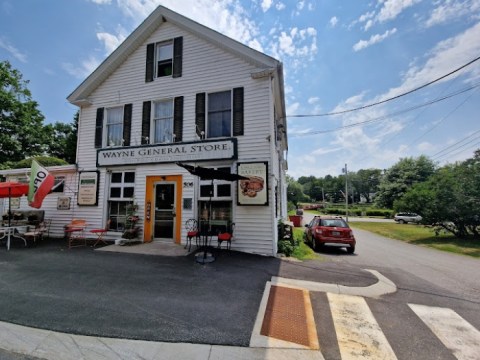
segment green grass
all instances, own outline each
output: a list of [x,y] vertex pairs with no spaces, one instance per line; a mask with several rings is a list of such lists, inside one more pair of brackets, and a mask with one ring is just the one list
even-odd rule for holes
[[294,234],[293,234],[295,239],[298,240],[299,245],[296,247],[292,255],[291,256],[303,261],[303,260],[320,259],[321,257],[312,250],[308,245],[303,242],[303,235],[304,231],[303,228],[294,228]]
[[365,230],[390,238],[399,240],[413,244],[429,247],[444,251],[480,258],[480,241],[472,239],[460,239],[448,233],[442,233],[436,237],[434,230],[421,225],[389,223],[365,222],[350,222],[351,227]]

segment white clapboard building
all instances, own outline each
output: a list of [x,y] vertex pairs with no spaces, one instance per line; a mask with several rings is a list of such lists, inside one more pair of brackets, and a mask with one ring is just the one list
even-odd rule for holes
[[[202,226],[208,218],[213,231],[228,229],[235,223],[233,250],[274,256],[277,251],[277,223],[287,215],[285,170],[286,166],[287,139],[282,65],[279,61],[199,24],[160,5],[105,61],[68,96],[68,101],[80,108],[75,178],[63,190],[72,200],[69,210],[57,209],[57,200],[46,199],[54,204],[55,215],[45,215],[54,219],[52,227],[60,231],[62,223],[55,225],[55,218],[67,223],[67,217],[83,218],[91,228],[102,228],[110,219],[107,239],[119,239],[128,223],[132,203],[138,217],[139,239],[144,242],[159,241],[183,244],[186,238],[185,221],[196,218]],[[204,180],[180,167],[178,163],[241,174],[250,179],[240,181]]]

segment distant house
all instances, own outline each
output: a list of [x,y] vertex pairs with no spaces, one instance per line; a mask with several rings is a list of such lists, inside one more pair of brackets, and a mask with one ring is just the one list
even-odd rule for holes
[[[68,100],[80,108],[78,131],[76,183],[71,186],[72,207],[75,217],[84,218],[91,227],[102,227],[110,220],[109,239],[119,238],[126,226],[129,205],[136,204],[141,238],[144,242],[159,241],[183,243],[186,237],[185,223],[190,217],[202,222],[210,217],[214,229],[222,230],[235,222],[235,239],[231,249],[274,256],[277,248],[277,221],[287,216],[286,185],[285,181],[287,141],[282,64],[278,61],[199,24],[160,5],[105,61],[68,96]],[[176,164],[177,162],[241,174],[251,178],[250,182],[213,181],[200,179]]]

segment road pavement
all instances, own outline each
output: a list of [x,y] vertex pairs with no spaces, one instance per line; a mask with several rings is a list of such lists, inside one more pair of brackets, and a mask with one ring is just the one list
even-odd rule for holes
[[[237,358],[268,359],[338,359],[348,351],[354,337],[371,359],[453,359],[454,346],[441,339],[431,328],[440,324],[440,333],[451,334],[454,330],[444,328],[452,318],[459,323],[452,327],[464,329],[462,333],[446,336],[467,344],[463,348],[480,352],[480,326],[478,282],[476,277],[462,278],[478,272],[478,262],[422,248],[355,230],[358,242],[356,254],[350,255],[343,250],[327,249],[319,259],[302,262],[261,257],[256,255],[221,251],[214,263],[202,265],[195,262],[193,255],[174,257],[97,251],[89,247],[70,249],[62,242],[52,241],[33,248],[14,247],[10,252],[0,252],[0,349],[0,357],[8,359],[33,359],[33,355],[50,359],[63,358],[107,359],[128,358],[162,359],[169,356],[204,359]],[[308,291],[321,351],[299,351],[252,348],[250,344],[253,329],[260,312],[262,299],[270,281],[279,286],[291,286]],[[355,287],[362,289],[379,283],[375,273],[364,269],[374,269],[390,280],[379,280],[387,285],[391,279],[397,289],[373,298],[348,291]],[[379,329],[368,340],[355,330],[366,326]],[[24,346],[26,356],[10,353],[6,344]],[[436,313],[432,321],[424,313]],[[356,315],[350,314],[349,308],[356,309]],[[58,352],[49,355],[52,348]]]

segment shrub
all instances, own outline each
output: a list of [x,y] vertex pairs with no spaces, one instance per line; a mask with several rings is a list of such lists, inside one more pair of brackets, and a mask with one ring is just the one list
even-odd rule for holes
[[293,245],[291,240],[287,239],[282,239],[284,240],[279,240],[278,245],[278,252],[283,254],[288,257],[292,254],[295,248],[295,246]]
[[391,218],[393,214],[393,212],[392,210],[372,209],[366,211],[366,216],[382,216],[386,218]]

